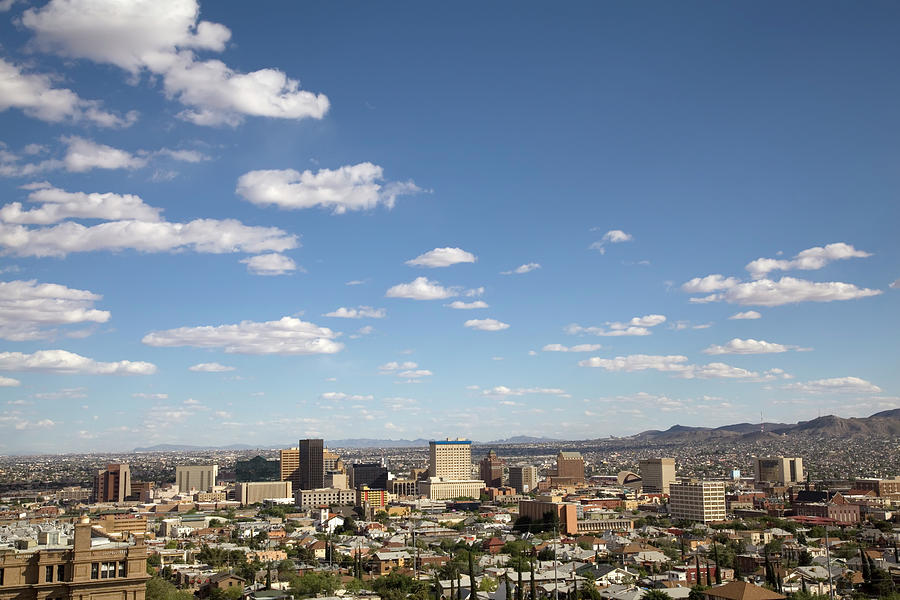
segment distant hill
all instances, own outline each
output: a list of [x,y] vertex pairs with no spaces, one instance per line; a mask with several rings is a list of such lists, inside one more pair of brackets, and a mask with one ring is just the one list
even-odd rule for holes
[[394,448],[417,447],[427,447],[430,441],[423,439],[407,440],[403,439],[399,440],[359,438],[358,439],[326,440],[326,446],[330,448]]
[[234,444],[216,447],[212,446],[201,446],[177,444],[160,444],[155,446],[134,448],[133,453],[158,452],[190,452],[194,451],[225,450],[246,450],[260,448],[260,446],[249,445],[245,444]]
[[534,444],[559,442],[563,440],[542,437],[524,436],[514,436],[506,439],[496,440],[482,443],[478,442],[479,445],[522,444]]

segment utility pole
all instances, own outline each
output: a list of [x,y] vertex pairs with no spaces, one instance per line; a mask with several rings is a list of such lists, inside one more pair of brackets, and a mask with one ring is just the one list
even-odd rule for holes
[[558,589],[558,578],[557,567],[558,569],[557,550],[558,524],[554,525],[554,553],[554,600],[559,600]]
[[831,600],[834,600],[834,590],[831,567],[830,555],[830,551],[828,537],[828,526],[826,523],[825,527],[825,538],[826,560],[826,568],[828,572],[829,588],[829,595]]

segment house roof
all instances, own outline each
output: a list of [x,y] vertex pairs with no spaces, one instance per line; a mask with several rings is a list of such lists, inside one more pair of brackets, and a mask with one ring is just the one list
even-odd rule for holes
[[747,582],[740,581],[736,581],[727,584],[709,589],[704,592],[708,597],[715,598],[722,598],[728,600],[784,600],[786,596]]

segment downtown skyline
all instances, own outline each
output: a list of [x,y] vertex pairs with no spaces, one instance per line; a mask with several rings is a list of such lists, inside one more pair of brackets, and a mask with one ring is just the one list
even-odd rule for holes
[[714,426],[745,421],[795,422],[824,414],[859,417],[900,406],[900,376],[897,371],[900,288],[899,115],[889,100],[900,91],[890,58],[898,54],[897,5],[704,6],[703,10],[664,5],[475,6],[355,6],[352,16],[324,3],[270,3],[263,12],[241,3],[133,2],[116,14],[113,0],[52,0],[46,3],[0,2],[0,253],[0,453],[128,450],[167,442],[211,446],[308,438],[506,438],[517,435],[580,440],[684,425]]

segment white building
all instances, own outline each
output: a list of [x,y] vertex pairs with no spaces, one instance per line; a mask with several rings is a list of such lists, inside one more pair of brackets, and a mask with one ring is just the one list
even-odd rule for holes
[[725,493],[725,485],[723,481],[683,481],[670,485],[669,511],[672,518],[706,523],[725,520],[726,516]]

